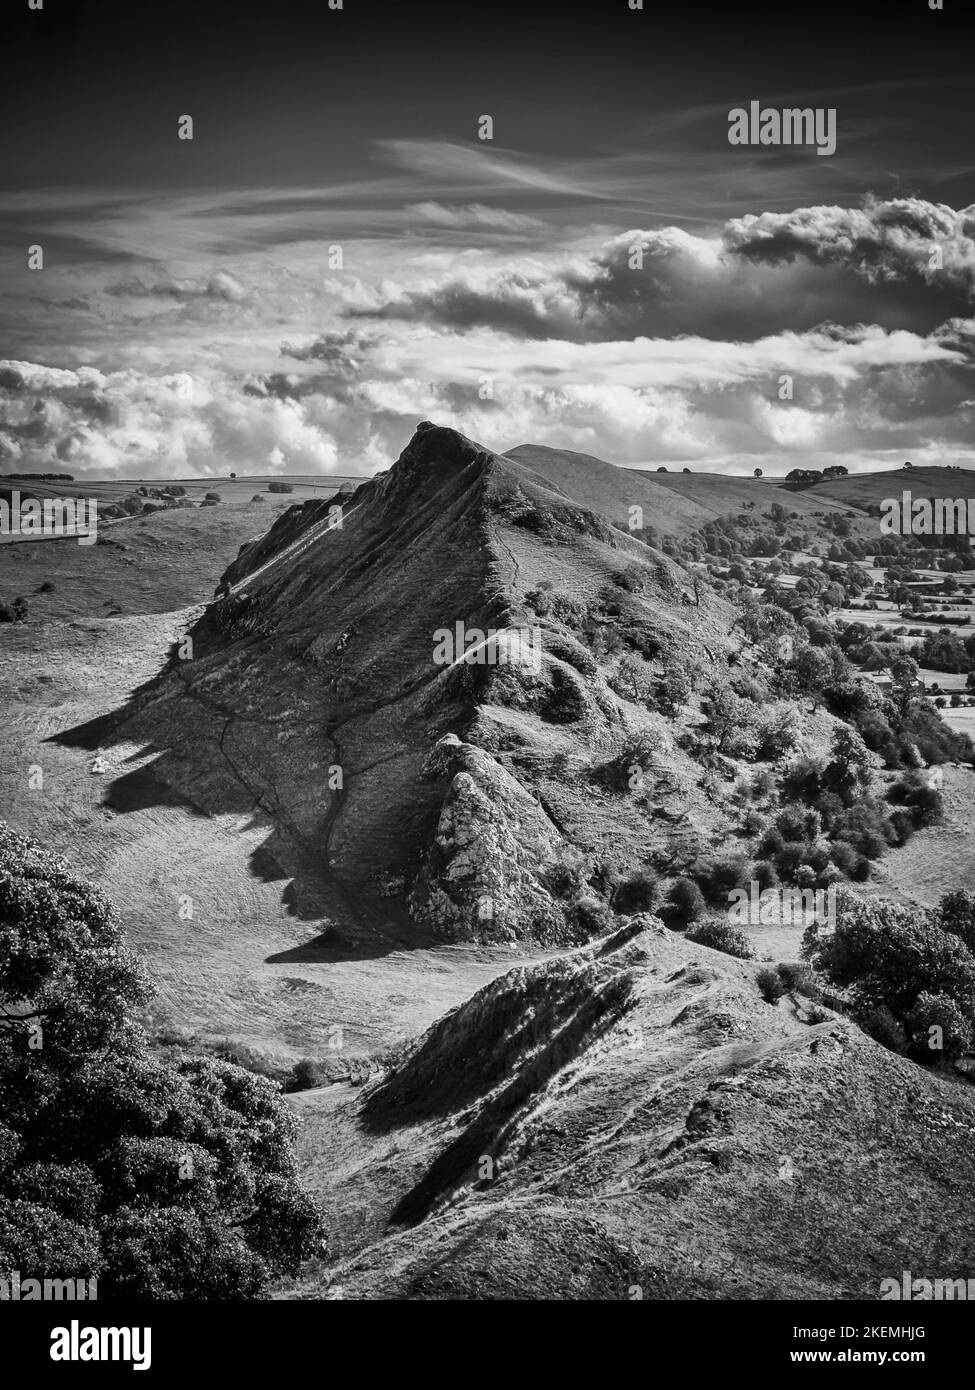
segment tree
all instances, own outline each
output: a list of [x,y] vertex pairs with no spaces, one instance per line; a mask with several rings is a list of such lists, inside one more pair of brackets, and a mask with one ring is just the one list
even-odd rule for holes
[[876,899],[863,899],[842,885],[837,893],[836,930],[825,932],[823,922],[813,922],[805,931],[801,953],[834,984],[850,991],[858,1009],[887,1008],[899,1019],[904,1020],[922,993],[945,994],[969,1017],[975,1007],[975,959],[960,939],[942,930],[931,913]]
[[758,478],[763,477],[763,470],[760,468],[755,468],[753,472],[753,477]]
[[815,704],[825,687],[831,682],[833,675],[833,663],[827,650],[810,644],[802,647],[795,657],[794,668],[799,689],[810,696]]
[[856,730],[845,726],[836,729],[833,736],[832,757],[822,772],[822,783],[825,789],[835,792],[846,805],[851,805],[868,794],[871,776],[871,763],[869,753],[863,740]]
[[890,662],[890,671],[893,683],[891,697],[899,708],[902,716],[906,714],[911,702],[919,694],[920,677],[918,665],[909,655],[899,655]]
[[645,663],[639,658],[631,654],[626,654],[621,657],[615,675],[610,679],[614,690],[628,700],[640,702],[645,702],[649,700],[651,693],[650,675]]
[[662,465],[657,467],[656,471],[659,473],[664,473],[668,472],[668,469]]
[[756,711],[751,702],[741,697],[729,687],[716,686],[702,702],[702,709],[707,718],[707,729],[715,741],[715,751],[720,752],[736,750],[743,755],[754,753],[757,742],[756,731]]
[[321,1248],[321,1218],[297,1185],[292,1144],[297,1125],[272,1083],[226,1062],[191,1055],[171,1062],[151,1054],[139,1017],[153,994],[141,966],[124,942],[121,926],[109,899],[38,845],[0,824],[0,1207],[0,1267],[38,1278],[55,1269],[98,1279],[100,1298],[243,1298],[255,1296],[274,1273],[296,1272],[301,1262]]

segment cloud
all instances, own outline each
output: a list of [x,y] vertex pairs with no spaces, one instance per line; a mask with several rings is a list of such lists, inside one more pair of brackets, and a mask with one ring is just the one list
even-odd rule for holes
[[501,208],[493,207],[478,203],[448,206],[432,201],[408,204],[405,211],[426,222],[442,227],[454,229],[487,228],[500,231],[525,232],[544,230],[547,224],[541,219]]
[[172,279],[148,285],[137,279],[110,285],[105,288],[104,293],[119,298],[141,298],[148,297],[186,301],[201,299],[217,300],[235,304],[244,302],[249,296],[249,291],[229,272],[222,269],[206,279]]
[[390,286],[382,304],[349,305],[349,315],[435,324],[462,331],[481,326],[530,337],[570,337],[578,341],[608,340],[639,334],[673,337],[685,333],[742,340],[788,328],[809,329],[825,321],[863,322],[927,333],[950,316],[967,316],[975,304],[975,207],[958,211],[915,198],[870,202],[862,209],[822,207],[732,219],[711,236],[698,236],[676,227],[621,232],[589,255],[494,259],[459,267],[452,275],[409,286]]
[[[475,150],[464,166],[485,187],[428,196],[383,207],[374,239],[341,238],[345,265],[332,268],[326,253],[342,217],[314,189],[239,198],[239,207],[193,196],[163,219],[164,226],[193,225],[188,254],[160,263],[144,260],[133,274],[89,268],[81,277],[53,265],[40,286],[32,277],[0,323],[5,333],[28,293],[49,296],[33,315],[32,336],[14,331],[9,361],[0,364],[0,456],[8,465],[105,476],[210,475],[228,471],[367,472],[388,466],[423,417],[450,423],[495,449],[530,441],[602,455],[618,463],[784,471],[804,459],[842,462],[853,468],[903,455],[971,463],[975,357],[975,211],[907,198],[727,218],[706,230],[558,227],[492,201],[488,175],[510,182],[507,153]],[[317,238],[273,246],[268,226],[281,218],[276,235],[293,236],[300,222],[319,220]],[[235,224],[240,244],[232,255],[212,251]],[[783,373],[793,380],[793,401],[778,398]],[[78,289],[85,300],[67,316],[63,300]],[[397,229],[395,259],[387,234]]]

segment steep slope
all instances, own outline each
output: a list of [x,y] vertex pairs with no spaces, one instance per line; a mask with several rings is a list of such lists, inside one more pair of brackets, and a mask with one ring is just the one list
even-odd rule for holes
[[762,1002],[749,965],[689,943],[648,917],[633,917],[615,936],[553,962],[511,972],[489,985],[410,1046],[387,1076],[360,1094],[338,1086],[294,1098],[306,1120],[301,1145],[306,1178],[329,1204],[331,1266],[279,1296],[391,1299],[879,1298],[880,1280],[908,1270],[931,1277],[969,1270],[975,1250],[969,1193],[975,1176],[975,1102],[971,1093],[887,1052],[838,1015],[808,1024],[789,999],[774,1007]]
[[[529,469],[487,452],[454,431],[424,423],[392,469],[359,487],[335,525],[324,500],[290,508],[258,543],[246,546],[225,576],[226,595],[210,606],[173,651],[167,670],[115,715],[62,737],[95,749],[134,743],[155,754],[155,785],[206,814],[257,813],[273,828],[252,868],[261,877],[289,877],[293,908],[302,919],[321,920],[324,893],[348,939],[563,944],[588,933],[552,880],[565,880],[567,861],[612,842],[636,864],[654,836],[645,811],[553,770],[556,759],[613,760],[633,732],[654,718],[625,707],[581,639],[583,625],[606,628],[621,620],[644,651],[703,661],[736,649],[731,611],[711,593],[693,605],[678,567]],[[493,639],[476,662],[440,660],[437,649],[458,624],[467,632],[501,632],[516,642],[502,663]],[[468,747],[448,756],[431,756],[447,734]],[[682,760],[674,749],[662,753],[661,772],[673,771]],[[551,611],[539,595],[544,584],[559,600]],[[521,635],[538,637],[521,652]]]

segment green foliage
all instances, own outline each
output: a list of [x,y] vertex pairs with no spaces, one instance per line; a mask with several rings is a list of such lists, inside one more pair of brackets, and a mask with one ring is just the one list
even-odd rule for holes
[[166,1061],[150,1053],[138,1016],[152,995],[140,965],[126,946],[114,908],[96,888],[73,874],[66,863],[3,827],[0,831],[0,1163],[0,1268],[17,1268],[24,1277],[41,1277],[53,1270],[98,1275],[100,1297],[237,1298],[254,1296],[274,1273],[294,1272],[321,1244],[321,1220],[297,1185],[292,1144],[298,1123],[272,1083],[227,1062],[197,1056]]

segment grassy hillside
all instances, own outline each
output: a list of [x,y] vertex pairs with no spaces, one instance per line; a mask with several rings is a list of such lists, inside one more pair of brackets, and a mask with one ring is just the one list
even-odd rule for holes
[[682,940],[650,918],[632,918],[629,927],[595,949],[503,976],[415,1042],[386,1076],[357,1095],[337,1086],[295,1098],[306,1123],[300,1141],[303,1170],[330,1210],[330,1266],[280,1290],[281,1297],[410,1300],[878,1299],[881,1279],[912,1270],[968,1269],[973,1253],[969,1203],[975,1168],[973,1095],[888,1052],[829,1009],[813,1015],[793,996],[768,1005],[754,983],[754,967]]

